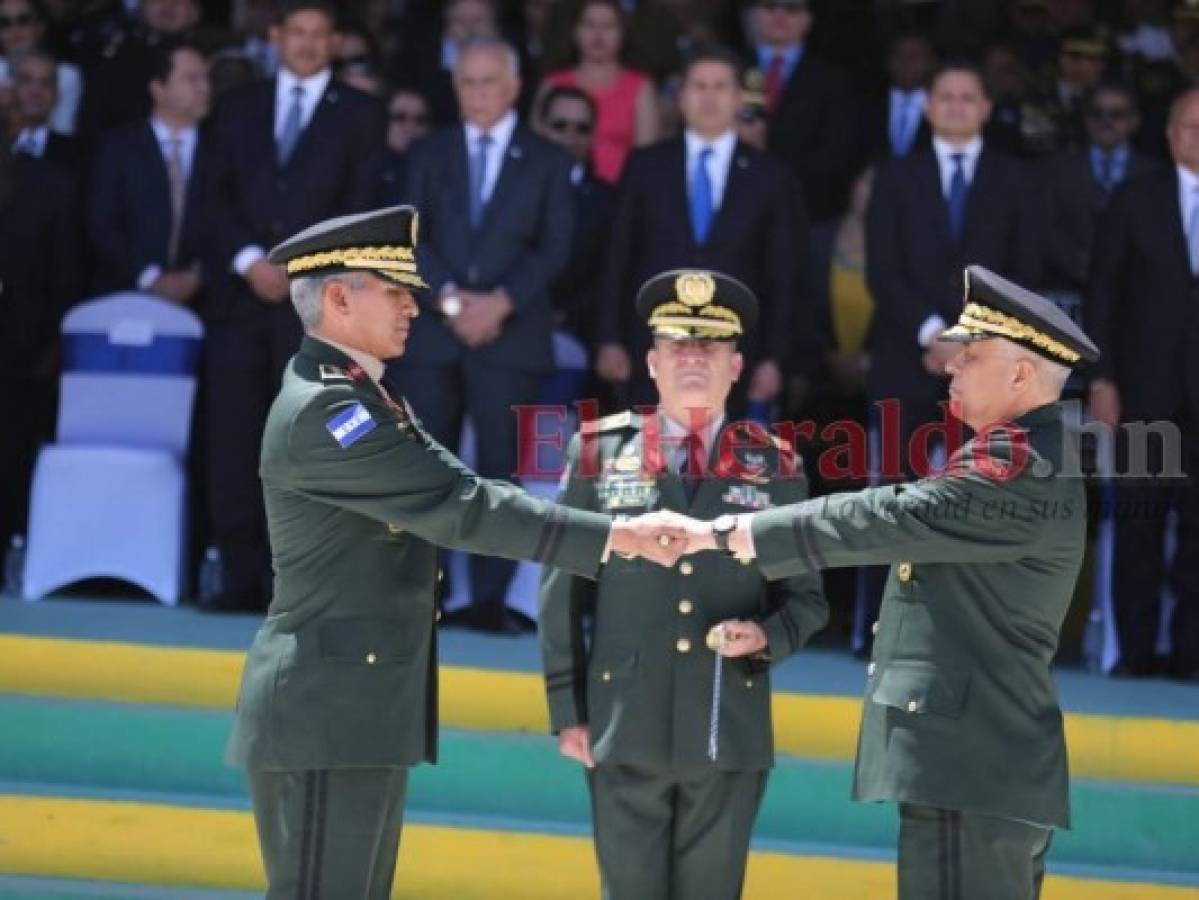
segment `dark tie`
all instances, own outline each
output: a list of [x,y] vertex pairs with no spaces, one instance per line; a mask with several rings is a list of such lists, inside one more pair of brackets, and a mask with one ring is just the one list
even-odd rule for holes
[[714,154],[710,147],[705,147],[700,152],[692,178],[690,193],[690,203],[691,221],[694,237],[697,244],[703,244],[707,238],[712,224],[714,203],[712,186],[707,164]]
[[777,107],[782,94],[783,82],[783,72],[784,56],[780,53],[772,53],[764,78],[763,89],[765,104],[768,112],[773,112]]
[[481,133],[477,140],[475,149],[471,156],[470,163],[470,219],[472,228],[477,229],[481,226],[486,204],[485,190],[486,184],[488,153],[493,139],[486,133]]
[[285,166],[293,153],[301,132],[303,124],[303,110],[304,88],[297,84],[291,88],[291,103],[286,113],[277,144],[277,159],[280,166]]
[[168,268],[173,268],[177,260],[185,200],[186,184],[187,184],[182,155],[182,139],[177,135],[172,134],[166,141],[166,159],[171,209],[171,226],[168,245]]
[[950,156],[953,163],[953,169],[950,181],[948,199],[948,207],[950,230],[955,239],[960,239],[963,227],[968,188],[964,165],[964,153],[955,153]]
[[693,501],[705,468],[706,460],[703,455],[704,448],[702,440],[698,434],[690,433],[681,440],[677,452],[677,471],[682,481],[688,504]]

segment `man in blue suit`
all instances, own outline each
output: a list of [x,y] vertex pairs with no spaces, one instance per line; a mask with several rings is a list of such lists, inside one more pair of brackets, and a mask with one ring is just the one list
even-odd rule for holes
[[[551,334],[553,325],[550,285],[566,264],[571,251],[574,210],[567,154],[519,124],[514,107],[520,88],[517,56],[509,45],[494,39],[476,39],[460,47],[454,74],[463,123],[437,131],[410,151],[406,199],[420,210],[424,236],[416,255],[432,291],[423,301],[425,314],[414,321],[410,351],[392,373],[428,431],[443,445],[456,449],[464,415],[468,412],[479,435],[477,469],[485,477],[513,478],[517,465],[517,421],[512,406],[537,402],[542,378],[552,370]],[[489,631],[508,631],[516,627],[503,605],[514,563],[477,557],[471,561],[472,610],[467,624]]]
[[296,0],[287,4],[271,34],[282,60],[277,76],[231,92],[216,109],[212,125],[214,156],[208,213],[206,254],[213,276],[208,304],[208,331],[205,378],[210,406],[208,444],[211,525],[225,564],[225,595],[222,606],[261,609],[266,607],[271,569],[258,475],[259,446],[266,415],[286,362],[299,346],[302,326],[287,301],[287,274],[266,259],[266,249],[320,220],[372,208],[384,155],[385,113],[378,100],[332,80],[331,65],[336,9],[321,0]]
[[210,92],[205,58],[197,47],[184,42],[164,42],[155,48],[149,85],[154,110],[147,120],[119,127],[105,134],[100,141],[90,190],[89,233],[96,261],[95,292],[139,289],[182,304],[194,300],[203,284],[199,259],[203,173],[210,149],[198,126],[208,112]]

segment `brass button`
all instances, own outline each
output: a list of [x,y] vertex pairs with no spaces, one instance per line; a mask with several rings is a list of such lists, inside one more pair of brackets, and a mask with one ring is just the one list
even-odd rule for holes
[[366,656],[366,662],[369,664],[374,664],[377,658],[375,652],[369,652]]
[[871,630],[873,635],[878,635],[880,628],[880,621],[875,621],[872,625]]
[[611,671],[604,671],[601,677],[604,682],[608,682],[611,681]]
[[445,574],[443,569],[439,568],[437,574],[437,580],[439,583],[444,581]]
[[867,673],[868,677],[872,677],[877,669],[877,663],[871,662],[867,668]]
[[691,648],[691,643],[689,639],[685,638],[679,638],[676,643],[676,648],[679,653],[684,654],[689,652]]
[[910,713],[916,713],[919,709],[919,703],[915,700],[910,700],[907,705],[907,711]]
[[691,601],[683,598],[678,605],[678,610],[681,615],[689,615],[693,610],[693,605]]
[[403,527],[395,523],[391,523],[389,522],[387,526],[388,530],[391,534],[399,534],[404,531]]
[[899,564],[897,571],[897,575],[900,582],[906,583],[911,579],[912,573],[912,567],[910,563],[905,562]]
[[752,688],[754,683],[752,679],[747,679],[745,683],[747,688]]
[[685,560],[680,563],[679,569],[681,574],[685,576],[691,575],[693,571],[693,564],[689,561]]

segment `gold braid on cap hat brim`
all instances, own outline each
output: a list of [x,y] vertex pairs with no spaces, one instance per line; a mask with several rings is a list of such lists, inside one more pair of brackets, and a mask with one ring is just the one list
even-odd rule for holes
[[1075,363],[1081,358],[1081,354],[1046,334],[1018,319],[977,303],[967,303],[956,325],[972,332],[993,334],[1017,341],[1027,342],[1068,363]]
[[422,288],[429,287],[418,272],[412,248],[393,246],[344,248],[305,255],[293,258],[285,264],[288,275],[301,275],[305,272],[339,266],[347,269],[375,271],[394,281]]
[[663,304],[655,309],[648,322],[651,329],[658,333],[718,339],[727,339],[743,334],[740,316],[732,310],[722,306],[708,305],[698,309],[676,302]]

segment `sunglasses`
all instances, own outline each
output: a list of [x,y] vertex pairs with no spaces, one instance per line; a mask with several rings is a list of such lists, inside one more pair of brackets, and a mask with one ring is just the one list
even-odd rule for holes
[[556,118],[549,121],[548,125],[551,130],[557,133],[565,133],[572,130],[576,135],[585,136],[591,134],[593,127],[590,122]]
[[389,113],[389,118],[391,122],[399,124],[413,124],[421,126],[427,125],[429,120],[428,116],[424,114],[403,112]]
[[0,16],[0,31],[14,27],[23,27],[33,24],[36,20],[32,14],[28,13],[22,13],[12,17],[6,16]]

